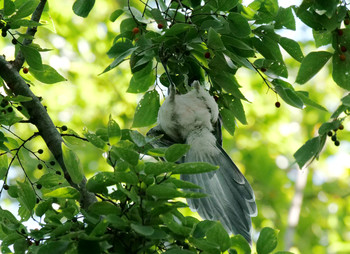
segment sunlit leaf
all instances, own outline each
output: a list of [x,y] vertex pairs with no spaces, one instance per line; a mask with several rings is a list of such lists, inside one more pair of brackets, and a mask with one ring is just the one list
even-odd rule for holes
[[148,126],[156,122],[157,120],[158,112],[160,105],[159,99],[159,95],[157,91],[153,90],[146,93],[145,94],[138,104],[138,105],[135,111],[134,120],[132,126],[135,127],[143,127]]
[[29,66],[37,70],[42,70],[43,68],[41,56],[37,49],[33,48],[34,47],[26,46],[23,45],[20,47],[25,59]]
[[52,67],[48,65],[44,64],[43,63],[41,71],[33,68],[31,68],[29,69],[30,73],[38,80],[43,83],[48,84],[52,84],[63,81],[67,81],[67,79],[66,79],[62,76]]
[[83,17],[87,17],[93,7],[95,3],[95,0],[76,0],[73,5],[73,10],[76,15]]
[[303,84],[310,80],[313,76],[317,74],[320,70],[328,61],[332,55],[332,53],[324,51],[315,51],[317,52],[312,52],[307,55],[302,61],[297,75],[296,82],[300,84]]
[[72,187],[69,186],[67,187],[58,188],[50,192],[44,194],[45,197],[51,197],[69,199],[74,199],[79,200],[80,196],[80,195],[79,191]]
[[266,254],[270,253],[276,248],[277,244],[277,239],[278,231],[274,229],[266,227],[261,230],[260,235],[257,242],[257,253],[260,254]]
[[74,151],[73,151],[63,143],[62,144],[62,151],[63,155],[64,163],[69,174],[73,182],[77,184],[80,183],[84,176],[84,174],[82,166],[78,157],[75,153]]

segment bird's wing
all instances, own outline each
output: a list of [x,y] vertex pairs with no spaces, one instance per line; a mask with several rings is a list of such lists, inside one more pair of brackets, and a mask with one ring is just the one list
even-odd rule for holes
[[236,234],[240,234],[245,237],[251,243],[251,217],[257,215],[257,208],[253,191],[249,183],[230,158],[222,148],[218,145],[220,152],[218,155],[204,157],[191,150],[184,159],[184,162],[201,161],[207,162],[220,167],[217,171],[213,172],[199,174],[185,175],[181,175],[182,180],[189,181],[202,187],[202,189],[193,191],[205,192],[208,196],[207,197],[198,199],[189,199],[188,203],[191,208],[197,211],[202,218],[212,220],[219,220],[229,232]]

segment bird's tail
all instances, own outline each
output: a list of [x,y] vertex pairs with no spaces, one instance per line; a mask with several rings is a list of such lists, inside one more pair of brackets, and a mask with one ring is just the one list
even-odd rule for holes
[[202,218],[212,220],[219,220],[229,233],[240,234],[246,238],[248,242],[251,242],[251,217],[256,216],[257,210],[253,191],[249,183],[227,154],[217,142],[215,136],[207,129],[200,129],[188,136],[187,143],[191,145],[191,148],[184,158],[184,162],[207,162],[220,167],[217,171],[199,174],[187,175],[180,176],[184,180],[189,181],[202,187],[200,190],[193,190],[206,193],[208,197],[197,199],[189,199],[188,203],[191,208],[197,211]]

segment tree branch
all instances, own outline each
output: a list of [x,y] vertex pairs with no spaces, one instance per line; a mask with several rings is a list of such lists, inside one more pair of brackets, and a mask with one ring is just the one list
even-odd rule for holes
[[[36,9],[33,13],[31,19],[32,21],[39,22],[47,0],[41,0]],[[20,49],[13,63],[13,65],[18,72],[21,68],[25,60],[24,56],[21,50]],[[26,34],[27,35],[34,37],[35,34],[37,30],[37,27],[28,27]],[[33,40],[29,38],[25,38],[22,44],[26,46],[27,45],[31,44]]]
[[[23,54],[19,52],[14,62],[7,62],[3,56],[0,56],[0,75],[7,85],[10,90],[16,95],[20,95],[30,97],[31,101],[21,103],[26,109],[30,117],[30,122],[36,126],[41,136],[64,172],[64,174],[71,186],[77,189],[81,195],[81,200],[80,200],[82,208],[88,208],[92,203],[96,202],[96,197],[91,193],[86,190],[86,177],[79,184],[75,184],[68,176],[68,172],[64,163],[61,144],[63,140],[60,134],[57,130],[46,110],[37,97],[30,89],[27,84],[18,72],[25,60]],[[46,0],[41,0],[32,16],[33,21],[39,22],[41,15],[46,3]],[[34,36],[37,27],[33,27],[27,29],[27,34]],[[25,39],[23,44],[28,45],[33,41],[30,39]]]

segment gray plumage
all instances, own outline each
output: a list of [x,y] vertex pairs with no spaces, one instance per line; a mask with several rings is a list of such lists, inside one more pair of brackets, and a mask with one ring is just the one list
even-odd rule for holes
[[169,95],[164,102],[158,114],[159,120],[159,125],[150,130],[147,135],[154,136],[165,134],[162,138],[157,140],[154,144],[156,146],[167,147],[174,143],[188,143],[191,147],[187,154],[182,158],[180,162],[206,162],[219,166],[219,169],[213,172],[199,174],[185,175],[181,175],[181,179],[191,182],[202,187],[201,188],[192,190],[195,191],[206,193],[208,197],[197,199],[188,199],[187,201],[191,209],[197,211],[200,216],[204,219],[215,220],[219,220],[224,226],[229,233],[240,234],[249,242],[251,242],[251,217],[256,216],[257,210],[253,191],[249,183],[221,146],[222,142],[221,128],[218,107],[215,101],[206,90],[201,87],[198,82],[193,83],[194,89],[183,95],[177,95],[172,87]]

